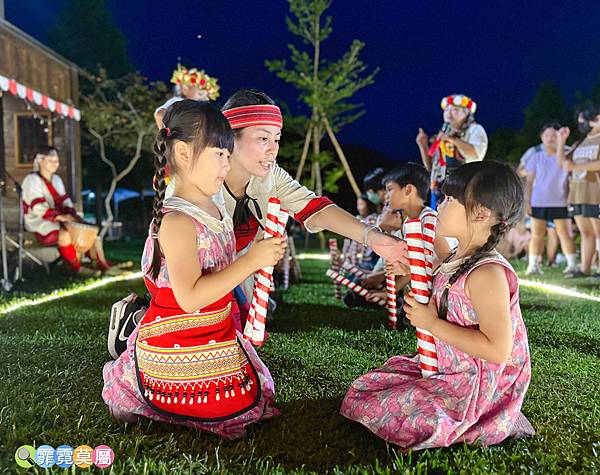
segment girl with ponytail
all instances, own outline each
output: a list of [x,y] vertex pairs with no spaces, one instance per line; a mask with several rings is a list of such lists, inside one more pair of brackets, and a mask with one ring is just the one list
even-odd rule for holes
[[[136,421],[142,416],[159,422],[176,423],[231,439],[245,435],[245,425],[276,415],[273,381],[269,372],[252,347],[237,333],[232,314],[238,312],[232,289],[260,268],[276,264],[283,255],[286,243],[280,237],[255,242],[246,254],[236,259],[233,223],[225,208],[215,203],[212,198],[220,189],[229,170],[229,157],[233,149],[233,133],[225,116],[208,104],[185,99],[173,105],[164,116],[164,124],[155,141],[155,195],[152,220],[142,259],[144,278],[151,297],[150,306],[127,341],[127,348],[116,360],[105,364],[103,397],[113,417],[126,421]],[[173,195],[165,199],[166,167],[176,180]]]
[[365,425],[377,435],[404,448],[419,449],[448,446],[455,443],[498,444],[506,438],[534,434],[533,429],[520,410],[531,378],[530,356],[526,331],[519,305],[518,279],[512,267],[495,249],[503,236],[520,218],[523,211],[524,194],[520,178],[508,165],[497,162],[471,162],[460,167],[449,176],[444,185],[445,199],[439,208],[437,236],[457,238],[459,247],[437,268],[433,284],[433,296],[429,305],[418,304],[411,294],[406,297],[404,309],[412,325],[429,331],[435,338],[439,373],[429,377],[421,377],[418,355],[394,356],[384,366],[362,376],[353,383],[343,403],[342,414]]

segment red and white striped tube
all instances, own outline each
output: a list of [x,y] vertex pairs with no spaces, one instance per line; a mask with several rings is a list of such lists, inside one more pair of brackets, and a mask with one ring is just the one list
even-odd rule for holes
[[[334,282],[344,286],[355,292],[360,296],[365,297],[369,291],[369,290],[351,281],[337,272],[331,269],[326,270],[326,275],[331,278]],[[378,299],[372,300],[372,302],[381,306],[385,306],[385,301]]]
[[434,246],[435,237],[437,222],[437,216],[433,213],[428,213],[421,217],[422,233],[423,247],[424,245],[428,276],[431,276],[430,285],[430,291],[432,290],[433,276],[433,263],[435,251]]
[[[330,262],[330,267],[334,272],[339,272],[340,268],[339,264],[337,239],[333,238],[329,238]],[[341,300],[342,296],[341,287],[340,283],[335,281],[333,282],[334,288],[334,294],[336,299]]]
[[[258,346],[264,345],[265,336],[266,318],[268,306],[268,299],[271,288],[271,284],[273,271],[273,266],[267,266],[259,270],[255,275],[255,287],[252,302],[244,332],[244,337],[252,342],[253,345]],[[278,236],[278,223],[280,208],[280,199],[272,197],[268,202],[266,222],[264,234],[265,239]]]
[[[432,275],[427,272],[427,263],[425,250],[423,242],[421,221],[417,219],[406,220],[404,227],[404,232],[408,248],[408,253],[411,275],[411,290],[416,301],[423,304],[428,304],[431,296],[431,285]],[[418,328],[416,329],[421,372],[425,377],[437,374],[438,370],[438,365],[436,348],[434,339],[430,332]]]
[[368,275],[363,271],[354,265],[347,262],[344,262],[342,266],[343,269],[356,276],[360,278],[364,278]]
[[386,306],[388,314],[388,326],[392,329],[397,329],[397,304],[396,287],[395,276],[386,274],[386,287],[387,301]]
[[[289,244],[286,248],[283,258],[282,266],[283,280],[283,288],[288,290],[289,286],[290,262],[290,251]],[[285,236],[287,222],[289,218],[289,213],[286,209],[281,209],[279,214],[278,227],[278,234],[281,238]]]
[[284,253],[282,269],[283,275],[283,289],[288,289],[289,287],[290,267],[290,258],[291,260],[290,252],[290,248],[288,243],[288,246],[285,251]]

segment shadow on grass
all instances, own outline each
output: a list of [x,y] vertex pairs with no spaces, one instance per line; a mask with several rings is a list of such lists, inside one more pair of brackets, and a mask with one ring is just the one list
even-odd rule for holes
[[562,348],[576,351],[587,356],[595,356],[600,358],[600,338],[593,338],[583,334],[574,332],[557,331],[551,328],[547,328],[542,332],[530,332],[529,341],[531,346],[537,346],[541,347],[545,346],[557,349]]
[[[149,440],[165,440],[165,436],[173,434],[177,437],[179,453],[172,454],[173,458],[179,458],[181,453],[186,453],[202,451],[213,452],[215,447],[219,445],[219,455],[223,460],[232,459],[242,454],[256,458],[272,458],[287,468],[297,468],[303,466],[309,470],[321,471],[335,466],[346,467],[357,464],[369,465],[376,459],[385,464],[390,453],[388,445],[361,425],[350,422],[338,413],[343,396],[338,397],[310,400],[297,400],[278,403],[277,407],[281,412],[280,416],[248,426],[246,438],[226,442],[213,434],[201,433],[179,426],[153,423],[145,419],[136,425],[129,425],[125,431],[135,439],[139,433]],[[123,433],[123,425],[115,421],[106,429],[108,433]]]
[[306,331],[316,327],[326,327],[351,331],[378,328],[387,323],[387,316],[384,310],[353,309],[322,304],[293,304],[281,303],[269,323],[273,332],[284,333],[290,333],[300,331]]

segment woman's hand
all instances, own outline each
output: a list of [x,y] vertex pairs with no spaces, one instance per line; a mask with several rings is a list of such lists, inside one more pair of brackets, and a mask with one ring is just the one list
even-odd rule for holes
[[287,244],[287,239],[280,237],[275,237],[271,238],[259,240],[254,242],[246,255],[249,260],[253,263],[253,268],[258,269],[269,266],[274,266],[284,255]]
[[428,136],[424,131],[422,128],[419,128],[417,137],[416,138],[416,142],[419,147],[425,149],[428,147],[428,140],[429,140]]
[[452,137],[448,135],[445,133],[441,133],[441,135],[440,139],[445,142],[447,142],[451,144],[456,146],[457,145],[456,142],[457,141],[456,137]]
[[376,253],[386,261],[395,262],[400,262],[405,265],[409,265],[408,258],[407,247],[406,243],[402,240],[393,236],[388,235],[375,230],[371,230],[368,235],[368,246],[372,248]]
[[431,298],[428,305],[418,303],[415,299],[411,291],[404,297],[404,307],[405,313],[412,326],[432,332],[432,329],[439,320],[437,306],[434,298]]
[[570,134],[570,130],[569,127],[561,127],[557,132],[556,136],[557,144],[557,145],[564,146],[566,142],[566,141]]
[[69,214],[64,214],[56,216],[55,220],[59,222],[67,223],[68,222],[74,222],[76,221],[75,217]]

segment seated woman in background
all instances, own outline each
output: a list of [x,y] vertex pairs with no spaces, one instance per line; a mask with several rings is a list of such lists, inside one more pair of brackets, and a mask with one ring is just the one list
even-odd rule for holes
[[23,191],[24,225],[27,231],[34,233],[37,240],[43,246],[57,246],[61,256],[75,273],[86,277],[97,276],[101,273],[108,274],[120,273],[118,269],[111,268],[105,257],[101,240],[96,238],[91,248],[86,253],[90,259],[96,262],[99,270],[82,267],[78,250],[73,244],[71,235],[67,229],[68,223],[75,223],[86,224],[74,209],[72,199],[67,195],[64,184],[60,176],[56,173],[60,165],[58,154],[54,147],[42,147],[35,157],[33,165],[33,172],[25,178],[22,185]]

